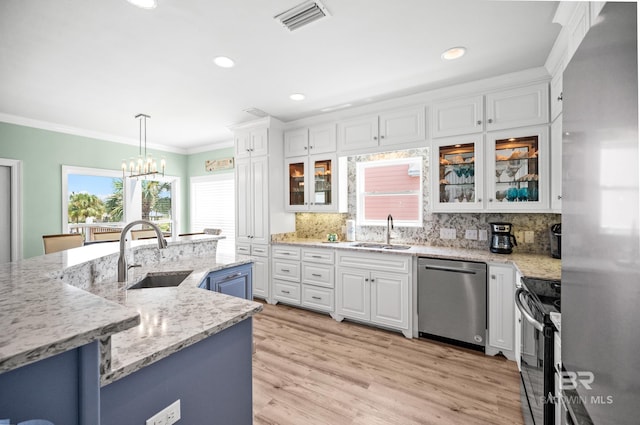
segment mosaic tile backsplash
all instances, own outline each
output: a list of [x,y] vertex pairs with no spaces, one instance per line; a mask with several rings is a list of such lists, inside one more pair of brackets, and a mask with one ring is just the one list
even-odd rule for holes
[[[509,222],[513,224],[514,233],[529,231],[534,231],[534,243],[525,244],[523,238],[518,238],[518,245],[513,252],[523,253],[548,254],[550,250],[549,228],[552,224],[561,222],[561,214],[507,213],[430,213],[429,196],[424,196],[423,227],[395,227],[391,234],[393,243],[426,245],[457,248],[488,249],[489,241],[471,240],[465,238],[465,231],[469,229],[486,230],[490,238],[490,222]],[[326,239],[328,233],[338,233],[340,240],[345,240],[346,219],[356,219],[356,162],[362,161],[423,156],[423,183],[425,188],[429,188],[429,148],[423,148],[403,151],[349,157],[348,164],[348,213],[342,214],[318,213],[296,213],[296,232],[274,235],[272,239],[277,242],[303,238],[314,239]],[[356,241],[385,241],[386,226],[356,226]],[[444,228],[456,229],[456,239],[440,239],[440,231]]]

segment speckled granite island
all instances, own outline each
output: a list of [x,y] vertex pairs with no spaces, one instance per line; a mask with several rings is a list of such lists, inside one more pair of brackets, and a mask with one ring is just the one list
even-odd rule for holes
[[[92,245],[0,266],[0,417],[16,421],[45,416],[42,412],[53,411],[54,424],[103,424],[142,423],[152,415],[177,399],[181,399],[183,419],[190,423],[198,423],[213,411],[219,417],[251,423],[251,320],[246,320],[263,308],[260,304],[199,288],[199,284],[210,272],[251,262],[248,257],[217,253],[217,241],[220,237],[206,235],[169,240],[168,249],[158,250],[155,241],[133,241],[127,251],[128,263],[144,265],[130,270],[128,283],[118,283],[116,278],[118,243],[105,243]],[[178,287],[129,290],[125,289],[150,271],[193,271]],[[30,394],[30,417],[20,417],[15,406],[17,394]],[[63,403],[76,390],[80,395],[70,402]],[[55,382],[46,384],[49,373]],[[72,381],[65,388],[64,379]],[[242,395],[246,400],[234,400]],[[207,412],[198,406],[207,406]]]

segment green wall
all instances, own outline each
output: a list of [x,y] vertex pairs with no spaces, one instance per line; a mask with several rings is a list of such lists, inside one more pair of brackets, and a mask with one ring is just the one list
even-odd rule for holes
[[[22,161],[23,231],[23,257],[27,258],[43,254],[42,235],[60,233],[62,225],[62,165],[119,170],[122,159],[138,156],[138,147],[124,144],[55,132],[0,122],[0,158],[16,159]],[[167,163],[167,174],[181,178],[181,200],[182,214],[179,232],[186,232],[189,228],[189,176],[209,174],[204,171],[204,160],[233,156],[233,148],[229,148],[196,154],[191,156],[161,151],[150,150],[155,157],[165,156]]]
[[205,171],[205,160],[216,160],[234,157],[234,148],[230,147],[221,149],[189,155],[187,159],[187,172],[190,177],[202,176],[207,175],[224,172],[231,172],[234,170],[227,170],[212,172]]

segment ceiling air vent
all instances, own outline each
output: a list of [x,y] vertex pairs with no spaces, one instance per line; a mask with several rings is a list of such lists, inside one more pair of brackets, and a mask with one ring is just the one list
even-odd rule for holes
[[322,18],[331,16],[325,6],[318,1],[307,1],[273,17],[290,31],[293,31]]
[[266,112],[260,109],[253,107],[254,108],[245,109],[244,112],[248,113],[257,117],[264,118],[262,117],[267,117],[268,115]]

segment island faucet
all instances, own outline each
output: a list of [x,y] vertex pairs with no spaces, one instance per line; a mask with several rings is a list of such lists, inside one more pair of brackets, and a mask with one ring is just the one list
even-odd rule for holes
[[389,245],[390,244],[391,236],[390,231],[394,228],[393,223],[393,218],[391,214],[389,214],[387,218],[387,227],[386,240],[386,244]]
[[157,235],[158,245],[159,250],[167,247],[167,243],[161,231],[157,225],[146,220],[136,220],[127,224],[123,229],[120,236],[120,245],[118,263],[118,282],[126,282],[128,269],[124,251],[125,251],[125,241],[126,235],[132,227],[139,224],[143,224],[151,226],[155,231]]

